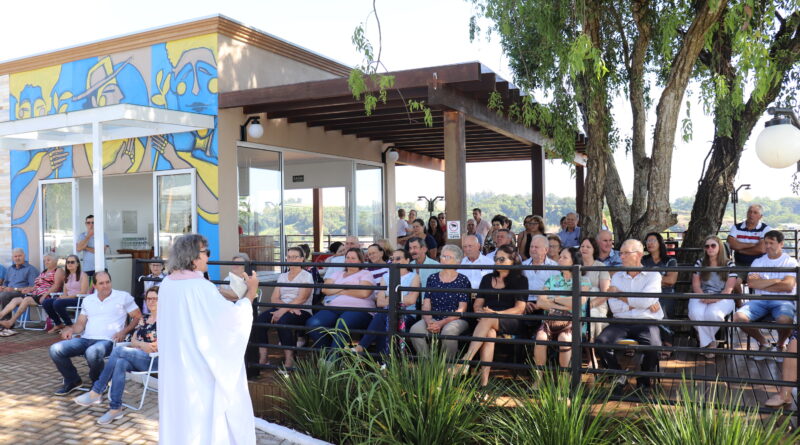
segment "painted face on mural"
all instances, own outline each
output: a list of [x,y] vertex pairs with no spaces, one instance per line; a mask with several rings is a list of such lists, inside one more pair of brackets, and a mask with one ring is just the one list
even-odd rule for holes
[[16,108],[16,119],[24,119],[34,117],[43,116],[47,114],[47,108],[43,96],[41,87],[28,85],[22,90],[18,104]]
[[213,53],[207,48],[196,48],[184,52],[175,68],[174,91],[177,98],[179,110],[200,113],[211,113],[216,112],[215,96],[217,92],[217,70]]

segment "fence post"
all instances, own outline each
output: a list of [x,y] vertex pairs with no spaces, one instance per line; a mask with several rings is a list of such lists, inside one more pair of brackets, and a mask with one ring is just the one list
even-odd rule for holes
[[[795,306],[796,312],[794,329],[800,331],[800,286],[796,285],[795,290]],[[798,395],[800,395],[800,378],[795,371],[795,387],[797,391]],[[800,426],[800,410],[796,406],[796,412],[797,422]],[[800,347],[798,347],[796,352],[797,358],[797,362],[795,363],[800,363]],[[796,268],[796,277],[800,275],[800,266]]]
[[[400,264],[391,263],[387,265],[389,269],[388,290],[389,303],[388,308],[388,329],[389,341],[392,341],[394,337],[398,334],[398,309],[400,301],[400,293],[397,289],[400,284]],[[391,347],[389,349],[391,352]]]
[[575,265],[571,266],[572,284],[571,292],[572,296],[572,350],[571,373],[571,386],[573,390],[578,386],[581,380],[582,352],[582,348],[581,311],[582,307],[581,300],[581,269],[580,265]]

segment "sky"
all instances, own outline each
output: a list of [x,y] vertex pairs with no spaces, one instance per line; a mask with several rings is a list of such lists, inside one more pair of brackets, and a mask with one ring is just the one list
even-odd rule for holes
[[[366,22],[368,35],[377,47],[376,23],[371,15],[372,0],[277,0],[241,1],[177,0],[167,1],[139,0],[132,2],[90,0],[57,1],[38,0],[34,2],[9,2],[3,6],[6,19],[0,29],[0,41],[9,42],[0,46],[0,61],[14,59],[215,14],[222,14],[350,66],[358,64],[361,60],[351,42],[352,31],[361,23]],[[382,31],[382,60],[389,71],[472,61],[480,61],[502,77],[514,81],[498,43],[483,39],[470,43],[468,26],[472,11],[470,2],[462,0],[378,0],[377,5]],[[686,144],[677,136],[672,168],[671,199],[694,195],[704,159],[713,139],[713,123],[693,97],[687,97],[691,104],[694,138]],[[467,193],[485,191],[514,194],[530,192],[531,174],[529,161],[471,164],[467,166]],[[755,156],[754,141],[767,118],[763,117],[747,144],[742,157],[736,184],[751,183],[753,196],[793,197],[790,184],[794,166],[776,171],[763,165]],[[398,201],[414,201],[417,196],[443,194],[443,173],[410,167],[398,168]],[[546,164],[545,191],[561,196],[574,196],[574,181],[568,168],[556,161]],[[622,136],[630,133],[630,112],[624,98],[617,98],[613,108]],[[615,155],[620,174],[627,191],[631,191],[633,171],[630,159],[620,149]],[[647,125],[651,133],[655,122],[653,111]]]

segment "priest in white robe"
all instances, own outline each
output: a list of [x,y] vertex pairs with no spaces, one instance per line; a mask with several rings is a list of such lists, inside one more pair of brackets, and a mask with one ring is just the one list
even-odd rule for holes
[[245,297],[234,303],[225,299],[211,282],[203,278],[210,254],[205,237],[193,233],[176,239],[171,249],[168,264],[169,276],[163,280],[160,287],[158,335],[159,343],[159,443],[163,445],[221,445],[225,444],[248,445],[256,443],[254,416],[245,373],[244,355],[253,321],[252,304],[258,290],[258,280],[254,272],[251,276],[242,275],[248,285]]

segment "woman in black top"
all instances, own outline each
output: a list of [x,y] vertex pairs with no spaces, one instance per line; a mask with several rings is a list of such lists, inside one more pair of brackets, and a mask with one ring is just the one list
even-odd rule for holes
[[[496,338],[498,334],[514,334],[519,330],[520,320],[507,318],[495,318],[490,314],[524,314],[527,298],[527,293],[514,294],[482,293],[474,300],[474,313],[487,313],[487,318],[480,318],[478,324],[473,333],[473,337]],[[528,279],[518,270],[506,270],[497,270],[483,277],[479,289],[484,290],[528,290]],[[495,348],[495,342],[476,341],[471,342],[462,360],[469,361],[480,351],[480,361],[485,362],[492,362]],[[505,244],[497,249],[494,261],[499,266],[520,265],[520,260],[515,248]],[[481,386],[487,386],[490,370],[490,366],[481,366]],[[462,364],[455,367],[456,372],[465,372],[468,368]]]

